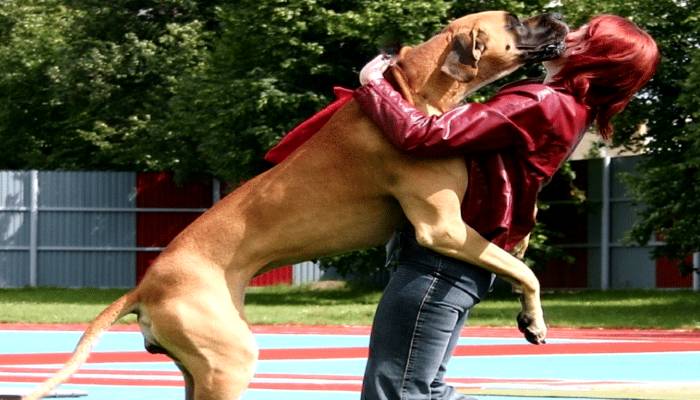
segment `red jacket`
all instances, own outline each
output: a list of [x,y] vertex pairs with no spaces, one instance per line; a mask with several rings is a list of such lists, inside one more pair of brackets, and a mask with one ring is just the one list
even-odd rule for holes
[[591,123],[594,113],[563,89],[539,83],[521,82],[507,86],[485,103],[471,103],[458,107],[439,116],[427,116],[404,100],[388,82],[382,80],[367,85],[355,91],[354,96],[364,111],[381,129],[397,148],[418,156],[465,156],[469,175],[469,184],[462,206],[462,219],[485,237],[509,251],[531,231],[535,224],[534,210],[538,193],[569,156]]

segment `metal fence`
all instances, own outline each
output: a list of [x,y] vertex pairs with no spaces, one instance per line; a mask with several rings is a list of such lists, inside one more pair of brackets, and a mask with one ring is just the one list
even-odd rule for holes
[[159,252],[163,247],[140,247],[136,245],[137,231],[137,214],[155,212],[200,213],[205,209],[136,208],[136,174],[129,172],[4,171],[0,171],[0,287],[45,286],[68,287],[132,287],[136,280],[136,256],[138,252]]
[[552,188],[546,187],[542,194],[550,205],[550,209],[540,213],[538,218],[555,231],[563,233],[556,245],[575,259],[573,264],[556,260],[540,274],[547,287],[572,287],[604,289],[657,288],[689,288],[700,289],[700,280],[697,272],[686,276],[681,275],[676,265],[679,260],[652,259],[653,248],[664,244],[652,237],[645,246],[638,246],[627,239],[627,233],[634,225],[640,205],[636,205],[624,181],[624,175],[632,174],[643,156],[631,156],[573,161],[572,166],[576,174],[575,185],[585,193],[585,203],[576,205],[569,198],[567,188],[558,188],[555,181]]
[[[157,255],[180,230],[220,198],[221,190],[217,179],[201,184],[177,187],[168,174],[124,172],[54,171],[34,171],[0,171],[0,287],[50,286],[57,287],[132,287]],[[256,279],[257,284],[303,283],[326,279],[330,276],[316,263],[308,262],[293,265],[289,274],[272,273]],[[288,276],[288,280],[280,281],[279,276]]]
[[[161,183],[163,176],[126,172],[6,171],[0,171],[0,287],[48,286],[65,287],[132,287],[158,253],[179,231],[220,197],[219,183],[215,180],[195,187],[175,188],[172,182]],[[643,248],[626,242],[622,238],[635,221],[635,206],[619,175],[633,170],[640,157],[624,157],[572,162],[578,176],[576,184],[586,191],[587,200],[583,207],[572,205],[565,192],[558,198],[556,184],[551,184],[543,193],[551,205],[550,210],[541,212],[540,217],[551,228],[563,234],[557,245],[575,258],[574,265],[556,260],[538,271],[544,287],[570,287],[610,289],[625,288],[689,287],[700,288],[698,273],[682,278],[669,260],[652,260],[650,251],[661,243],[653,241]],[[315,262],[295,264],[283,283],[275,279],[263,280],[263,284],[287,283],[298,284],[327,279],[341,279],[331,271],[325,271]],[[700,268],[700,253],[693,259]]]

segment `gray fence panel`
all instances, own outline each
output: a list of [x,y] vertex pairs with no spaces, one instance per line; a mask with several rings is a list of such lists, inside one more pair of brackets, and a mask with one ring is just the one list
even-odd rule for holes
[[321,280],[323,273],[318,263],[309,261],[308,262],[304,262],[293,265],[293,284],[296,285],[304,284],[314,282]]
[[21,287],[29,285],[29,268],[26,267],[29,263],[29,255],[28,251],[0,251],[0,288],[4,288]]
[[85,264],[83,286],[87,287],[124,288],[128,288],[133,287],[136,281],[136,252],[88,252],[80,255]]
[[656,287],[656,265],[650,258],[651,247],[623,247],[611,249],[611,289],[652,289]]
[[39,207],[111,207],[118,208],[135,206],[136,190],[136,180],[135,173],[129,172],[83,171],[79,172],[59,171],[40,171],[39,176],[41,190],[39,200]]
[[[39,285],[55,286],[130,287],[135,282],[136,248],[136,174],[129,172],[81,172],[43,171],[38,173],[39,201],[37,213],[30,213],[33,171],[0,171],[0,287],[16,287],[30,284],[30,265],[36,265]],[[566,246],[587,249],[589,287],[600,288],[608,276],[610,288],[655,288],[655,264],[649,255],[651,249],[660,243],[653,242],[647,247],[637,247],[621,242],[637,215],[627,189],[620,179],[620,172],[632,172],[639,161],[638,157],[613,158],[610,163],[610,220],[603,224],[602,217],[603,184],[602,179],[605,164],[600,160],[588,160],[587,243],[571,243]],[[335,272],[322,270],[313,262],[294,265],[293,282],[299,284],[322,280],[343,279]],[[360,277],[367,281],[385,282],[389,271],[370,278]],[[609,242],[603,243],[602,226],[609,226]],[[609,274],[604,277],[602,265],[608,257],[610,262]],[[32,223],[37,221],[39,230],[30,232]],[[30,255],[37,255],[36,264]]]
[[135,247],[136,218],[135,213],[115,212],[80,212],[76,211],[66,212],[52,212],[42,211],[39,220],[39,242],[41,247],[52,246],[91,247]]
[[28,211],[23,211],[28,209],[30,201],[30,180],[29,173],[18,171],[0,171],[0,247],[7,246],[28,246],[29,242],[29,234],[28,225],[25,220]]
[[11,207],[29,207],[30,198],[30,189],[29,184],[30,174],[26,171],[0,171],[0,208]]
[[654,288],[656,283],[656,265],[650,254],[652,247],[641,247],[626,241],[628,233],[637,219],[637,210],[622,175],[633,172],[642,157],[619,157],[610,159],[609,212],[608,229],[609,241],[603,244],[603,216],[602,212],[604,164],[603,159],[586,160],[588,171],[587,204],[588,243],[581,243],[587,250],[588,288],[601,288],[603,280],[603,251],[607,251],[609,266],[608,284],[610,289],[641,288]]
[[97,287],[108,288],[121,287],[125,288],[132,287],[135,281],[135,252],[102,252],[88,251],[76,252],[54,251],[42,251],[39,255],[38,278],[38,286],[75,287]]
[[30,205],[30,174],[25,171],[0,171],[0,288],[23,286],[29,285],[29,271],[27,267],[29,260],[29,236],[28,209]]
[[611,173],[612,177],[611,192],[611,228],[610,241],[616,246],[610,249],[610,271],[611,277],[610,281],[612,289],[651,289],[656,287],[656,263],[651,256],[652,246],[641,247],[627,241],[629,232],[637,219],[637,207],[632,200],[632,196],[627,185],[624,180],[624,175],[633,173],[642,157],[618,157],[611,159]]
[[587,287],[594,289],[600,289],[601,283],[601,267],[600,269],[601,251],[600,246],[588,247],[587,268]]
[[0,247],[25,247],[29,245],[29,233],[28,212],[0,211]]
[[611,228],[610,239],[611,243],[618,243],[618,244],[626,242],[628,233],[633,226],[637,218],[636,210],[631,201],[616,201],[611,203]]
[[591,160],[586,160],[588,173],[587,201],[601,202],[603,196],[602,191],[603,159],[593,159]]
[[631,194],[622,177],[626,174],[633,173],[636,166],[639,163],[640,157],[620,157],[611,159],[611,172],[612,176],[611,193],[611,215],[612,219],[611,224],[611,236],[610,238],[612,243],[620,243],[625,239],[627,234],[634,224],[637,218],[637,210],[632,200]]
[[[129,172],[80,172],[46,171],[39,174],[40,194],[38,278],[38,285],[70,287],[88,286],[93,287],[130,287],[135,283],[135,252],[127,250],[136,247],[136,213],[128,210],[135,207],[136,174]],[[110,251],[116,247],[126,249],[120,252]],[[86,207],[88,210],[74,210]],[[114,209],[105,211],[99,209]]]
[[591,201],[586,203],[587,219],[587,245],[600,248],[601,234],[601,227],[602,209],[600,201]]
[[587,249],[587,286],[591,288],[600,288],[601,284],[601,229],[602,207],[602,181],[603,161],[599,160],[586,160],[588,172],[588,180],[586,205],[587,217],[587,243],[579,243]]
[[633,156],[631,157],[617,157],[611,159],[611,166],[613,177],[615,184],[611,186],[611,196],[613,199],[620,198],[630,199],[632,197],[628,187],[624,182],[623,175],[630,173],[634,173],[635,168],[639,163],[642,158]]

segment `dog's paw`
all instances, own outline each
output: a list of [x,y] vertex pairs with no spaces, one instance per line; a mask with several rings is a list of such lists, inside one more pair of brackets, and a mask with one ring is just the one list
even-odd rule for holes
[[547,332],[547,328],[543,318],[530,314],[531,313],[520,312],[517,317],[518,328],[524,335],[527,341],[533,344],[537,345],[546,343],[545,339]]

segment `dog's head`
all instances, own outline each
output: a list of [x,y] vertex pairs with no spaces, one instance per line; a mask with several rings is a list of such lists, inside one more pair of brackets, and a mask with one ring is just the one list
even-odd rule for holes
[[396,65],[389,73],[410,101],[427,111],[433,113],[443,112],[459,104],[465,96],[483,86],[509,74],[525,64],[557,58],[565,49],[564,41],[569,29],[558,14],[544,14],[523,20],[506,11],[488,11],[465,16],[453,21],[440,33],[417,47],[405,47],[400,50]]

